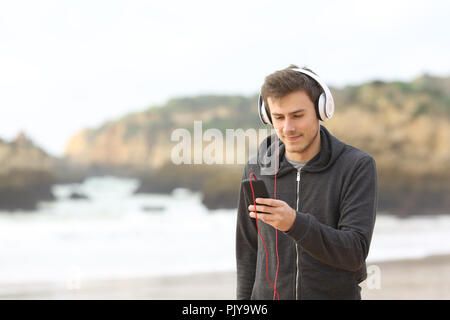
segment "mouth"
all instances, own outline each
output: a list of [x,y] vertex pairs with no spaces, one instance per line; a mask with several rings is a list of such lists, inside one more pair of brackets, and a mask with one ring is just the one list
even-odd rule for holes
[[288,137],[286,137],[287,141],[294,141],[301,137],[302,136],[300,133],[300,135]]

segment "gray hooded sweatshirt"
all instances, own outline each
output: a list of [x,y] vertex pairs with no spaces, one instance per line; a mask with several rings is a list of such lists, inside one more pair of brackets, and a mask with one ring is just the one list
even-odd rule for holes
[[[296,216],[293,226],[286,232],[278,231],[278,240],[279,268],[276,286],[280,299],[361,299],[360,288],[358,284],[366,278],[366,266],[365,261],[368,254],[375,221],[377,204],[377,171],[374,159],[367,153],[344,143],[332,135],[324,126],[320,126],[321,144],[320,152],[297,171],[286,158],[284,144],[273,135],[267,137],[260,145],[257,156],[246,164],[242,179],[248,179],[251,171],[258,179],[264,181],[272,198],[276,171],[277,175],[276,198],[284,201],[296,211]],[[266,256],[262,241],[258,234],[255,219],[249,217],[248,203],[242,186],[239,195],[236,237],[237,281],[237,299],[273,299],[274,292],[266,277]],[[258,225],[268,251],[268,273],[270,280],[274,285],[277,263],[275,228],[259,220]],[[273,165],[275,145],[278,141],[278,169]]]

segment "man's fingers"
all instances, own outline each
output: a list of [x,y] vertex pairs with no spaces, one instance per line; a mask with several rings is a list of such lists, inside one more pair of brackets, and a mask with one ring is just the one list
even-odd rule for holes
[[275,207],[280,206],[284,204],[284,201],[270,198],[256,198],[255,200],[257,204],[262,204]]
[[270,223],[272,220],[270,215],[264,214],[258,214],[256,215],[255,212],[250,212],[250,214],[249,214],[251,218],[256,218],[257,215],[257,217],[258,219],[266,223]]
[[254,211],[261,212],[272,213],[273,211],[274,210],[270,207],[263,205],[256,205],[256,211],[254,205],[250,205],[248,208],[249,211]]

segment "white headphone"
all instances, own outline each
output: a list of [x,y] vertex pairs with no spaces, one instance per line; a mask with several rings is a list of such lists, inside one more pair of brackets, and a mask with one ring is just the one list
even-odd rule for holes
[[[316,105],[315,104],[316,111],[319,116],[319,120],[324,122],[328,120],[333,116],[335,107],[333,98],[331,93],[329,89],[325,83],[316,75],[308,70],[295,68],[290,70],[296,71],[306,75],[313,79],[320,85],[324,92],[320,94],[319,98]],[[259,116],[263,124],[272,124],[272,119],[265,106],[264,101],[260,93],[259,95],[258,102],[258,110]]]

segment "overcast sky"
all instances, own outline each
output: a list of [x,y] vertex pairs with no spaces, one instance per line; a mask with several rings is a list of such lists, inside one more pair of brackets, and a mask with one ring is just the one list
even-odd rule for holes
[[61,1],[42,1],[0,0],[0,138],[10,140],[22,129],[39,145],[54,155],[61,155],[70,136],[83,128],[100,126],[104,121],[163,102],[172,97],[212,93],[223,94],[252,94],[258,91],[265,76],[292,63],[312,67],[330,86],[342,86],[375,79],[394,80],[409,80],[425,72],[437,75],[450,75],[450,44],[448,33],[450,29],[450,1],[407,1],[395,0],[359,1],[233,1],[125,1]]

